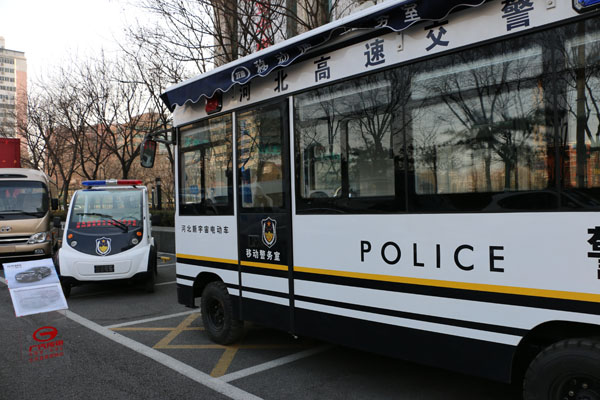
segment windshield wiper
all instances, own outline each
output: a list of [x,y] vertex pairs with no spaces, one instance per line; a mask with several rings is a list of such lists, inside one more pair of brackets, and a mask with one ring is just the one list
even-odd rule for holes
[[2,210],[1,212],[0,210],[0,214],[22,214],[30,216],[40,216],[38,215],[42,212],[31,212],[20,210]]
[[98,216],[102,218],[107,218],[114,223],[117,227],[121,228],[124,232],[128,232],[128,228],[125,224],[120,221],[117,220],[111,216],[106,214],[96,213],[76,213],[76,215],[89,216]]

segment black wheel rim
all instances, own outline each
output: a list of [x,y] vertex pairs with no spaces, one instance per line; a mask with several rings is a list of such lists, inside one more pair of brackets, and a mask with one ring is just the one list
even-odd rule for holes
[[222,330],[224,325],[225,317],[224,309],[223,304],[219,301],[215,299],[210,299],[208,302],[207,312],[208,310],[208,318],[209,322],[214,330]]
[[562,382],[559,386],[557,399],[562,400],[600,400],[600,383],[598,379],[590,376],[581,375],[579,376],[572,376]]

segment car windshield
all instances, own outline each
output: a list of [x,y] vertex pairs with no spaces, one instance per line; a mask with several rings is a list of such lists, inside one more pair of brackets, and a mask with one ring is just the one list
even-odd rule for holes
[[47,213],[49,206],[49,198],[47,189],[44,183],[32,181],[0,181],[0,220],[8,218],[14,219],[16,217],[42,217]]
[[96,230],[111,230],[116,228],[126,231],[131,227],[137,227],[141,225],[143,200],[142,199],[142,191],[137,189],[115,189],[99,190],[96,189],[92,190],[83,190],[76,193],[71,209],[71,214],[69,222],[69,229],[84,230],[94,229]]

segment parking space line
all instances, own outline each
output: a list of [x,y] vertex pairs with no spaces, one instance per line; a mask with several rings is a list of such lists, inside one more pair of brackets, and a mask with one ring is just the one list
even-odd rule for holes
[[164,263],[166,264],[161,264],[157,266],[158,268],[171,267],[177,265],[174,263]]
[[[173,327],[119,327],[115,328],[110,328],[111,330],[116,331],[171,331],[177,328]],[[202,327],[188,327],[184,329],[182,330],[184,331],[202,331],[205,329]]]
[[159,349],[166,348],[170,343],[174,339],[181,333],[195,320],[199,317],[199,313],[195,313],[190,315],[185,319],[173,330],[166,336],[162,339],[155,345],[152,347],[155,349]]
[[167,282],[155,283],[155,286],[159,286],[164,285],[173,284],[177,282],[175,281],[171,281]]
[[[161,349],[226,349],[265,349],[269,350],[280,349],[288,349],[296,347],[306,347],[304,346],[276,345],[240,345],[228,346],[216,344],[189,345],[175,345],[169,344],[161,347]],[[184,329],[184,331],[190,330],[192,329]],[[155,345],[154,348],[158,348]]]
[[245,377],[277,367],[326,351],[334,346],[326,345],[297,353],[258,365],[234,372],[220,377],[219,379],[225,382],[230,382]]
[[144,319],[116,324],[106,326],[104,327],[110,329],[114,328],[118,328],[126,326],[135,325],[150,322],[181,316],[195,313],[199,314],[198,309],[179,313]]
[[232,362],[238,350],[237,348],[227,348],[224,352],[219,360],[213,369],[210,374],[213,377],[220,377],[224,375]]
[[[148,357],[161,364],[223,395],[236,400],[261,400],[261,398],[202,372],[172,357],[126,337],[116,332],[112,331],[66,309],[65,316],[68,318],[93,331],[138,353]],[[191,315],[186,320],[192,317]]]

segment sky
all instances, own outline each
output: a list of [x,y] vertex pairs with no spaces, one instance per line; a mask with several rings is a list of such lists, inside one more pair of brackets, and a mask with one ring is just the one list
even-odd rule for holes
[[29,80],[36,79],[50,73],[57,66],[75,59],[99,54],[101,48],[108,52],[118,51],[117,40],[124,42],[124,31],[128,21],[133,21],[142,14],[139,10],[130,6],[129,0],[0,0],[0,34],[5,40],[5,47],[11,50],[24,51],[27,62]]

